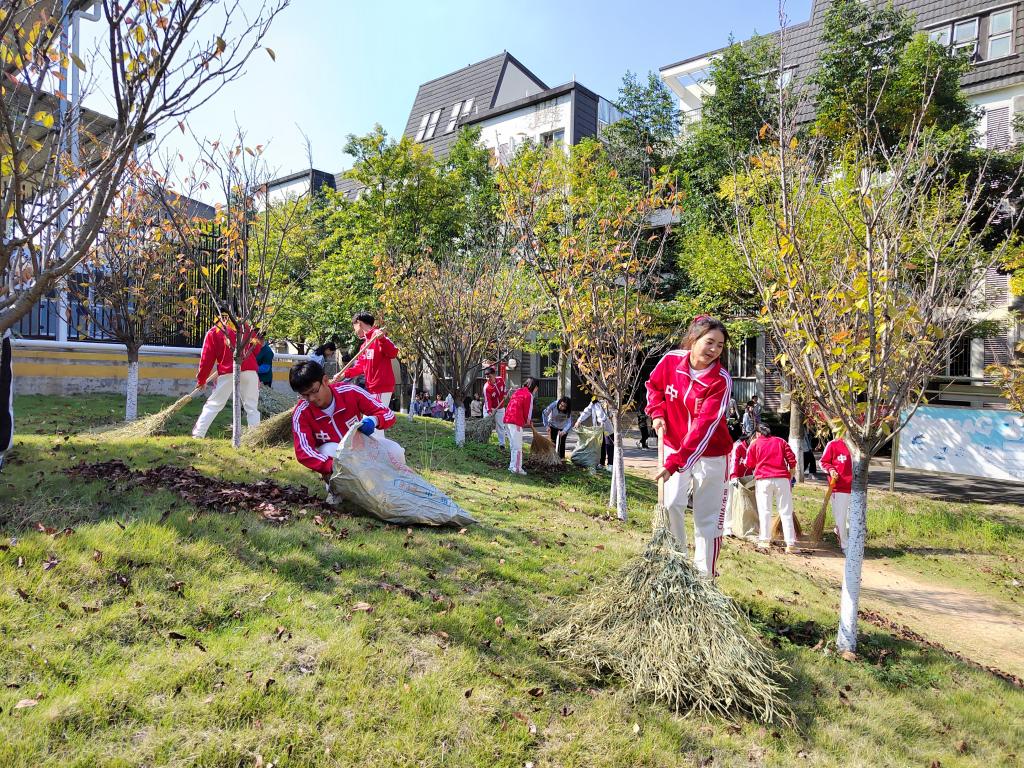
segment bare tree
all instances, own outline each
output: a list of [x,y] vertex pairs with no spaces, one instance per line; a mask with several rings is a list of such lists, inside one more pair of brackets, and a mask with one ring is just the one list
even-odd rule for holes
[[658,286],[667,227],[652,223],[674,204],[674,196],[661,180],[654,179],[646,187],[622,181],[597,143],[584,143],[567,152],[562,148],[525,147],[511,164],[500,171],[503,209],[508,223],[518,236],[518,250],[531,266],[537,280],[555,310],[564,344],[591,392],[605,404],[614,429],[615,454],[609,504],[624,521],[627,515],[626,488],[622,447],[623,415],[630,408],[645,362],[662,352],[673,332],[657,318]]
[[[267,325],[278,307],[302,284],[305,274],[290,270],[286,243],[308,199],[275,206],[268,197],[270,174],[262,158],[263,146],[247,146],[244,133],[240,128],[230,145],[215,141],[201,144],[202,157],[190,174],[178,183],[153,187],[152,191],[165,215],[165,229],[178,245],[180,262],[189,273],[198,277],[204,295],[212,304],[217,314],[226,314],[236,331],[233,349],[232,444],[239,448],[241,440],[241,408],[239,388],[241,368],[259,331]],[[191,214],[189,207],[181,204],[182,195],[193,198],[212,190],[222,198],[211,221]],[[204,246],[211,241],[215,245],[214,256],[208,257],[211,249]]]
[[509,258],[502,237],[495,231],[489,238],[481,236],[473,247],[431,254],[403,283],[392,283],[383,290],[382,298],[391,335],[429,369],[441,388],[455,399],[455,443],[461,447],[465,442],[465,411],[462,400],[472,392],[473,383],[484,358],[501,359],[523,344],[541,307],[532,280],[522,266]]
[[[931,88],[898,142],[887,141],[874,112],[888,87],[884,82],[844,146],[816,137],[802,138],[793,113],[783,102],[777,123],[762,130],[762,143],[742,172],[729,182],[736,219],[733,243],[745,256],[764,306],[763,319],[781,352],[779,360],[802,401],[848,441],[855,465],[838,637],[839,650],[854,653],[866,524],[869,462],[907,422],[924,397],[929,378],[943,366],[946,350],[972,327],[986,300],[980,284],[986,269],[1002,261],[1008,240],[987,249],[982,242],[996,216],[1010,216],[1009,231],[1019,222],[1019,212],[1006,199],[985,215],[984,198],[991,192],[984,167],[973,180],[950,174],[955,147],[939,138],[928,122]],[[1020,174],[1009,188],[1018,195]]]
[[162,212],[151,197],[151,189],[156,182],[151,168],[132,163],[127,170],[125,179],[110,207],[100,234],[82,266],[68,281],[69,291],[85,311],[87,330],[125,344],[128,363],[125,421],[133,421],[137,416],[140,350],[143,345],[160,342],[176,324],[184,308],[177,261],[178,247],[161,227]]
[[[185,125],[191,111],[213,97],[226,84],[240,76],[250,55],[261,46],[273,19],[291,0],[274,0],[256,7],[242,0],[151,0],[142,4],[112,0],[7,0],[0,14],[0,90],[4,103],[0,118],[0,330],[6,330],[73,271],[89,253],[138,146],[168,123]],[[100,23],[103,29],[96,49],[87,55],[78,50],[80,21],[84,18]],[[111,118],[80,107],[90,93],[99,93],[111,107]],[[81,74],[87,70],[83,55],[90,60],[91,73],[83,84]]]

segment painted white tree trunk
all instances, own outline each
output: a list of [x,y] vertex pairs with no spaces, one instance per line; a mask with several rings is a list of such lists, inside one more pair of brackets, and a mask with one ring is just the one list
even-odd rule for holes
[[133,360],[129,357],[126,391],[125,422],[135,421],[138,415],[138,395],[139,373],[139,362],[137,358]]
[[454,415],[454,420],[455,442],[457,446],[462,447],[465,445],[466,435],[466,416],[464,406],[456,403]]
[[869,457],[863,457],[855,453],[853,458],[854,466],[850,505],[848,514],[849,528],[840,606],[840,617],[837,641],[837,646],[840,652],[848,651],[855,652],[857,645],[857,622],[862,570],[867,528],[866,521]]
[[412,369],[412,385],[411,396],[408,409],[408,418],[411,422],[414,418],[414,409],[417,399],[417,391],[418,369],[419,365],[417,360]]
[[612,466],[612,474],[609,507],[616,510],[617,518],[622,521],[627,521],[627,507],[626,486],[624,470],[624,458],[622,452],[623,443],[621,429],[621,417],[617,412],[610,415],[613,427],[613,436],[614,454]]
[[788,442],[796,457],[796,478],[798,482],[803,482],[804,478],[804,472],[802,430],[802,411],[795,398],[791,397],[789,428],[789,433]]
[[242,429],[242,407],[240,395],[240,381],[241,365],[236,358],[233,363],[232,398],[232,446],[239,449],[241,445]]

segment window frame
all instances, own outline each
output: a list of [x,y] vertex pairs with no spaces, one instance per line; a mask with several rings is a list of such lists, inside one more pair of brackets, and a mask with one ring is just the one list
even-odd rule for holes
[[422,142],[425,134],[427,126],[431,113],[428,112],[423,115],[420,125],[415,138],[415,142]]
[[[993,60],[1003,58],[1014,55],[1015,51],[1014,36],[1016,25],[1016,14],[1014,5],[996,10],[988,15],[988,32],[986,42],[986,60]],[[993,18],[1002,14],[1009,14],[1010,20],[1009,26],[1007,30],[1002,32],[992,33],[992,22]],[[1004,53],[997,55],[992,55],[992,46],[993,42],[1007,40],[1009,44],[1008,50]]]
[[443,112],[443,108],[441,108],[429,113],[430,118],[422,140],[427,141],[433,139],[436,133],[436,129],[439,122],[441,113]]

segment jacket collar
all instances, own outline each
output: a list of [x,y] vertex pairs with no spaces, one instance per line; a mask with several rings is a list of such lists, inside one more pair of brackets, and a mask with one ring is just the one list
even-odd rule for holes
[[[330,385],[329,386],[333,394],[335,409],[334,415],[337,415],[342,408],[340,394],[340,386]],[[308,407],[314,418],[319,420],[331,418],[326,413],[311,403],[308,403]]]
[[681,361],[676,371],[683,373],[689,377],[695,382],[705,383],[706,384],[710,382],[721,368],[721,364],[720,360],[716,360],[711,366],[698,377],[693,376],[690,371],[689,358],[690,350],[683,350],[680,356]]

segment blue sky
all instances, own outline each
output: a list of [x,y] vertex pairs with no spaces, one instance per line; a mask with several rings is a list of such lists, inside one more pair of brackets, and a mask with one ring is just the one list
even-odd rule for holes
[[[248,130],[250,144],[267,143],[266,157],[272,169],[282,174],[308,166],[299,127],[311,140],[314,166],[333,173],[350,165],[342,150],[347,133],[366,133],[379,121],[392,136],[402,133],[419,84],[507,49],[551,87],[575,79],[606,97],[614,98],[625,70],[643,73],[723,45],[731,34],[743,39],[755,32],[770,32],[779,26],[776,0],[666,0],[651,2],[596,0],[585,1],[501,0],[385,0],[296,0],[276,21],[267,43],[276,52],[276,64],[263,51],[255,55],[244,78],[224,90],[190,119],[194,132],[212,138],[231,134],[235,117]],[[785,11],[793,23],[807,19],[812,0],[788,0]]]

